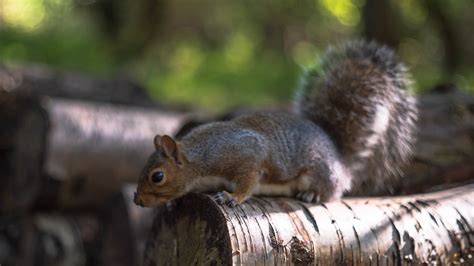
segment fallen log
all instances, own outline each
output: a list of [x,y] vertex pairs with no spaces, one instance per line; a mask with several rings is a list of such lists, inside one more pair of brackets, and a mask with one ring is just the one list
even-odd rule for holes
[[24,209],[34,203],[42,207],[50,208],[55,207],[62,208],[92,206],[99,207],[114,193],[118,191],[124,182],[135,182],[147,158],[154,148],[152,141],[156,134],[174,134],[189,117],[188,114],[147,109],[143,108],[60,99],[30,97],[0,91],[0,118],[3,125],[0,129],[0,156],[3,160],[0,164],[1,185],[0,192],[0,210],[15,210]]
[[32,257],[34,253],[31,247],[32,246],[31,242],[35,241],[34,234],[34,224],[30,216],[22,214],[24,215],[2,215],[0,218],[0,265],[32,265],[33,263]]
[[153,220],[154,209],[148,208],[141,208],[133,203],[133,194],[136,188],[136,184],[129,184],[122,188],[103,209],[95,211],[68,211],[62,212],[52,211],[10,215],[4,215],[0,217],[0,265],[17,265],[21,266],[38,265],[100,265],[131,266],[140,265],[147,236]]
[[474,210],[474,184],[434,193],[409,196],[378,198],[346,198],[341,201],[320,205],[302,203],[293,199],[277,198],[252,198],[234,209],[219,205],[209,196],[201,194],[191,194],[176,201],[173,207],[161,207],[158,211],[146,245],[143,265],[277,265],[284,264],[307,265],[362,265],[443,264],[464,263],[471,266],[474,262]]
[[50,177],[60,181],[61,185],[57,201],[61,207],[74,207],[103,202],[109,196],[118,191],[124,182],[135,182],[148,157],[153,152],[154,147],[151,141],[156,134],[164,134],[173,135],[187,118],[186,114],[181,113],[154,111],[138,108],[103,104],[99,105],[81,102],[49,99],[44,101],[44,105],[49,114],[52,126],[48,134],[48,149],[45,158],[44,170]]
[[97,217],[91,213],[78,213],[70,214],[48,213],[40,213],[36,214],[26,214],[11,216],[2,216],[0,219],[0,265],[14,265],[23,266],[36,265],[40,266],[47,265],[96,265],[97,249],[97,238],[99,235],[99,226]]
[[159,104],[152,100],[146,93],[145,89],[130,79],[120,76],[109,77],[105,79],[95,78],[90,75],[77,72],[60,71],[40,65],[6,65],[0,64],[0,90],[34,96],[50,96],[58,98],[64,98],[111,103],[140,106],[146,107],[161,108]]
[[466,94],[452,86],[440,86],[429,93],[423,94],[419,101],[420,111],[418,140],[415,149],[415,153],[412,161],[405,170],[405,176],[394,186],[394,192],[398,194],[410,194],[423,192],[441,188],[454,184],[460,184],[474,178],[474,96]]

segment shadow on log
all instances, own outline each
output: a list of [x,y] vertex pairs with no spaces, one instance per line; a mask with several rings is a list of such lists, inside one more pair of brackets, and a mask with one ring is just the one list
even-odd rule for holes
[[152,141],[155,134],[166,134],[173,135],[189,117],[188,114],[147,109],[134,107],[60,99],[28,97],[0,91],[0,117],[3,125],[0,130],[1,180],[0,197],[2,210],[15,210],[27,208],[33,203],[46,208],[57,207],[61,208],[76,207],[99,207],[109,196],[118,191],[124,182],[134,182],[154,147]]
[[467,266],[474,263],[474,233],[472,229],[474,225],[474,183],[466,186],[434,193],[411,196],[384,198],[347,198],[340,202],[334,202],[323,205],[306,204],[292,199],[276,198],[254,198],[235,208],[221,207],[211,197],[200,194],[192,194],[176,201],[174,207],[161,207],[155,219],[145,250],[144,265],[228,265],[232,264],[255,265],[277,265],[291,263],[297,265],[315,264],[320,265],[399,265],[407,263],[445,264],[465,262]]

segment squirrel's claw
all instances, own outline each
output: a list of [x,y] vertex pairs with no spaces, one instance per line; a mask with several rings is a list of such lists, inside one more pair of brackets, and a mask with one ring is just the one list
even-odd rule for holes
[[231,208],[235,207],[238,203],[237,202],[229,193],[225,191],[221,191],[213,195],[214,200],[219,204],[221,205],[225,205],[224,204]]
[[308,203],[312,203],[317,202],[318,196],[317,198],[315,192],[311,191],[301,191],[296,194],[296,198],[301,201]]

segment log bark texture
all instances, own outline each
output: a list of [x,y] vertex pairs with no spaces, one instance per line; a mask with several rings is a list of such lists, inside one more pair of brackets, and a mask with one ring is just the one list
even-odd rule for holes
[[463,263],[472,266],[474,251],[474,209],[474,183],[466,186],[428,194],[383,198],[348,198],[322,205],[307,204],[292,199],[276,198],[252,198],[245,203],[235,208],[224,207],[217,204],[210,196],[199,194],[192,194],[178,200],[173,207],[161,207],[155,219],[145,250],[144,265],[228,265],[232,264],[255,265],[376,265],[438,264]]
[[188,118],[186,113],[168,112],[135,107],[61,99],[29,97],[0,91],[0,117],[2,118],[0,155],[3,159],[0,171],[2,185],[0,206],[2,210],[24,209],[34,203],[44,207],[57,207],[62,208],[91,206],[98,207],[119,190],[124,182],[135,182],[148,157],[154,148],[152,141],[155,134],[166,134],[173,135]]

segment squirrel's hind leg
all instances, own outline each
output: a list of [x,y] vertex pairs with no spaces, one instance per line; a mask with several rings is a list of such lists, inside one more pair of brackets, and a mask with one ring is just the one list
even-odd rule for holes
[[296,193],[296,198],[301,201],[309,203],[316,202],[318,202],[318,197],[316,197],[316,194],[312,191],[301,191]]
[[320,185],[316,185],[314,186],[318,186],[311,190],[305,190],[297,191],[294,196],[297,199],[304,202],[309,203],[323,203],[331,201],[340,199],[343,193],[339,194],[330,186],[318,184]]
[[305,202],[321,203],[338,200],[342,197],[343,193],[349,190],[352,184],[352,175],[350,171],[344,167],[342,163],[334,161],[322,168],[321,165],[312,165],[305,175],[299,178],[299,180],[295,195],[296,198]]

